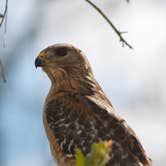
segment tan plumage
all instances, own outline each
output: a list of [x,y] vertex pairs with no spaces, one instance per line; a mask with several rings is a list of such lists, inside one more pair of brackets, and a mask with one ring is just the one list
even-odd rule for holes
[[41,66],[45,72],[46,72],[52,83],[51,88],[45,102],[43,116],[45,129],[49,140],[53,156],[57,161],[60,166],[75,166],[75,148],[80,148],[85,155],[90,151],[91,144],[95,142],[113,140],[111,158],[107,165],[110,166],[151,166],[151,161],[146,154],[143,148],[135,134],[127,124],[125,120],[120,117],[113,109],[112,105],[95,79],[88,61],[84,54],[78,49],[71,45],[65,44],[56,44],[45,49],[40,53],[35,62],[35,66]]

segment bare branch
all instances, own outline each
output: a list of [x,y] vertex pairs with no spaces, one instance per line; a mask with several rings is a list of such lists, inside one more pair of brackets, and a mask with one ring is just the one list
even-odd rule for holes
[[[5,48],[6,42],[6,37],[7,23],[7,18],[8,4],[8,0],[6,0],[5,8],[3,13],[4,14],[0,13],[0,29],[2,26],[3,22],[5,22],[4,29],[3,41],[3,45]],[[2,78],[5,84],[6,81],[4,72],[4,68],[1,60],[0,58],[0,80]]]
[[1,77],[5,84],[6,81],[4,72],[4,68],[2,63],[0,59],[0,78],[1,80]]
[[4,21],[4,28],[3,41],[3,47],[7,46],[6,45],[6,38],[7,24],[7,18],[8,4],[8,0],[6,0],[5,9],[3,14],[0,14],[0,19],[1,17],[0,24],[0,29]]
[[6,39],[7,25],[7,13],[6,13],[4,25],[4,29],[3,40],[3,46],[5,49],[6,45]]
[[6,0],[5,9],[3,14],[0,14],[1,19],[0,24],[0,28],[2,26],[3,22],[4,21],[7,14],[8,4],[8,0]]
[[101,10],[101,9],[92,2],[89,0],[84,0],[87,2],[96,10],[98,11],[101,16],[105,19],[115,32],[119,37],[120,38],[120,42],[122,42],[122,46],[124,47],[126,45],[127,46],[131,49],[133,49],[133,47],[124,39],[122,35],[124,32],[119,31],[115,26],[110,20]]

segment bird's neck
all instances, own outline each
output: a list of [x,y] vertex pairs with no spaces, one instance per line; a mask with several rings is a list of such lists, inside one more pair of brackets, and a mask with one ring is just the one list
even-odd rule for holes
[[51,86],[50,95],[52,95],[61,92],[67,91],[71,91],[84,94],[85,95],[93,95],[96,91],[100,90],[102,91],[99,85],[95,79],[93,75],[93,74],[89,73],[91,74],[85,75],[77,75],[77,77],[73,76],[69,75],[71,76],[64,75],[63,77],[59,77],[57,78],[51,79],[52,84]]
[[61,94],[61,92],[66,93],[71,93],[69,92],[80,94],[78,95],[85,96],[95,96],[96,100],[100,99],[100,101],[104,101],[106,103],[110,106],[112,106],[110,102],[104,93],[102,89],[94,77],[92,73],[90,73],[86,75],[77,75],[77,77],[73,76],[74,77],[70,76],[69,77],[65,75],[62,77],[57,77],[51,78],[52,85],[46,100],[49,100],[54,98],[59,94]]

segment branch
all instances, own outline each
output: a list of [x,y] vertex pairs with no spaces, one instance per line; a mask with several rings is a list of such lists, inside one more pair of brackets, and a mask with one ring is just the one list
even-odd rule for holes
[[[7,22],[7,16],[8,4],[8,0],[6,0],[5,9],[2,15],[0,12],[0,29],[3,23],[4,22],[5,22],[4,29],[3,45],[5,48],[6,43],[5,40],[6,42],[5,38],[6,36]],[[5,83],[6,81],[4,71],[4,69],[1,59],[0,60],[0,80],[2,78]]]
[[134,49],[133,48],[123,37],[122,34],[126,33],[127,32],[122,32],[118,30],[115,26],[110,20],[101,10],[101,9],[92,2],[89,0],[84,0],[91,5],[96,11],[97,9],[97,13],[98,11],[99,13],[107,22],[112,28],[119,37],[120,41],[121,43],[122,41],[122,45],[124,48],[125,45],[129,47],[130,49]]
[[5,77],[3,64],[2,63],[0,58],[0,78],[1,80],[1,77],[5,84],[6,80]]
[[6,0],[6,2],[5,9],[3,14],[0,14],[1,19],[0,23],[0,27],[1,27],[5,18],[7,14],[8,4],[8,0]]

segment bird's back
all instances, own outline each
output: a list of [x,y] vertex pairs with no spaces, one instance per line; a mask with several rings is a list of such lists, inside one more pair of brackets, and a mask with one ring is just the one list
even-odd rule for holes
[[[53,135],[50,142],[54,143],[50,146],[55,146],[55,152],[57,149],[57,145],[59,145],[59,151],[55,155],[56,159],[61,152],[62,154],[59,160],[66,160],[66,166],[75,158],[75,149],[78,148],[86,155],[90,150],[91,145],[95,142],[106,141],[113,141],[111,153],[111,159],[107,165],[110,166],[142,166],[140,165],[148,166],[150,165],[150,161],[148,157],[147,157],[143,148],[135,134],[132,130],[122,118],[116,114],[108,100],[104,100],[104,96],[95,94],[91,96],[88,96],[71,91],[61,91],[47,101],[45,108],[45,120],[50,129],[48,129]],[[64,158],[62,157],[64,154]]]

